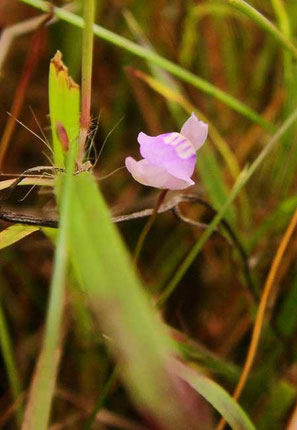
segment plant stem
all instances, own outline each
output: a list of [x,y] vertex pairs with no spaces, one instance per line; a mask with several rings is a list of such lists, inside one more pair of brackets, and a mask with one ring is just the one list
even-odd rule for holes
[[93,50],[93,28],[95,16],[95,0],[85,0],[84,3],[83,16],[85,25],[84,25],[82,45],[82,68],[81,103],[80,136],[78,158],[78,163],[82,163],[84,156],[84,150],[90,123],[91,98],[92,76]]
[[159,209],[165,198],[168,191],[167,188],[166,190],[162,190],[155,205],[153,212],[147,221],[138,239],[134,254],[134,263],[136,267],[137,263],[141,251],[143,246],[144,241],[148,234],[157,216],[158,212]]

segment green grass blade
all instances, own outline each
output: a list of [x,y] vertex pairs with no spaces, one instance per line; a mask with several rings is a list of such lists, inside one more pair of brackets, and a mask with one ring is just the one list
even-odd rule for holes
[[[170,87],[170,83],[166,84],[157,80],[152,77],[147,75],[142,72],[134,70],[135,75],[143,81],[156,92],[171,102],[177,104],[181,109],[179,110],[180,116],[186,119],[184,112],[186,112],[190,115],[193,111],[201,121],[202,120],[209,124],[209,136],[213,142],[217,150],[223,158],[225,163],[234,179],[236,179],[240,173],[240,169],[235,156],[224,139],[220,134],[214,125],[207,117],[193,105],[177,90]],[[228,189],[223,176],[222,171],[215,154],[211,147],[206,144],[199,150],[197,160],[198,172],[201,176],[202,182],[209,194],[210,199],[216,208],[220,208],[222,203],[226,201]],[[242,211],[244,219],[247,218],[250,212],[247,197],[243,192],[240,197],[241,201]],[[231,222],[235,220],[236,216],[235,207],[231,205],[227,216]]]
[[[56,193],[58,198],[60,219],[56,242],[56,250],[54,260],[54,264],[46,322],[44,340],[32,380],[22,430],[46,429],[48,425],[61,353],[62,329],[62,320],[65,301],[65,291],[66,273],[68,261],[68,253],[69,221],[71,213],[72,184],[76,158],[78,149],[77,142],[79,122],[77,100],[79,93],[77,85],[73,83],[69,84],[70,79],[67,74],[67,68],[62,64],[60,54],[55,63],[51,62],[50,71],[50,84],[49,88],[50,110],[53,133],[53,137],[56,130],[56,121],[60,121],[66,130],[71,143],[66,158],[66,172],[57,177],[56,184]],[[58,148],[62,148],[58,139],[55,144],[57,150],[54,155],[55,161],[62,164],[63,151],[59,152]],[[59,106],[59,97],[63,98]]]
[[174,290],[208,239],[214,230],[225,215],[226,212],[241,190],[268,155],[277,144],[281,138],[297,120],[297,109],[295,109],[291,116],[287,119],[275,134],[269,143],[264,148],[249,168],[242,171],[237,181],[232,189],[226,202],[201,236],[198,242],[193,247],[177,271],[172,280],[165,289],[159,300],[159,305],[161,307]]
[[15,224],[5,229],[0,232],[0,249],[2,249],[11,245],[15,243],[36,231],[40,229],[39,227],[22,225],[20,224]]
[[65,287],[67,263],[68,236],[69,234],[69,221],[71,214],[71,207],[72,185],[75,162],[77,151],[77,143],[71,145],[67,163],[67,171],[65,175],[63,186],[59,195],[61,203],[60,208],[60,224],[57,239],[57,243],[54,261],[54,266],[52,280],[50,288],[50,293],[44,340],[43,344],[31,385],[25,416],[22,428],[24,430],[46,429],[48,425],[60,358],[61,338],[62,320],[65,298]]
[[280,333],[287,338],[293,337],[296,330],[297,326],[297,315],[295,311],[296,310],[297,292],[297,275],[296,270],[293,276],[291,288],[289,289],[281,306],[279,313],[277,317],[276,324]]
[[226,420],[233,430],[255,430],[254,426],[244,411],[232,397],[219,385],[204,375],[201,374],[188,367],[178,364],[177,371],[180,377],[185,381],[201,395],[212,404],[212,405]]
[[[209,95],[219,100],[237,112],[258,124],[268,131],[272,131],[272,126],[256,112],[235,98],[206,81],[180,66],[147,49],[140,46],[98,25],[94,25],[94,34],[106,41],[154,64],[162,68],[177,77],[183,81],[188,83],[199,89]],[[53,12],[58,18],[78,27],[83,28],[83,22],[82,18],[64,9],[55,7]],[[48,4],[40,0],[19,0],[45,12],[49,11]]]
[[[1,352],[4,363],[6,370],[10,388],[13,400],[17,400],[17,399],[21,393],[21,385],[20,378],[15,359],[14,355],[12,342],[2,303],[0,303],[0,340]],[[19,406],[17,409],[17,418],[18,424],[20,424],[22,415],[22,410]],[[2,284],[5,280],[0,278]]]
[[197,30],[198,23],[206,16],[212,16],[226,18],[230,17],[233,18],[237,18],[242,21],[248,19],[243,15],[233,9],[230,5],[218,2],[212,3],[204,3],[196,5],[190,5],[186,16],[181,34],[182,39],[181,40],[180,57],[181,63],[185,66],[190,66],[193,59],[197,55],[196,48],[198,45],[199,33]]
[[295,45],[281,32],[265,17],[258,11],[253,7],[243,0],[227,0],[229,4],[239,10],[247,16],[254,22],[258,25],[265,31],[275,38],[275,40],[279,42],[279,44],[293,55],[297,60],[297,49]]

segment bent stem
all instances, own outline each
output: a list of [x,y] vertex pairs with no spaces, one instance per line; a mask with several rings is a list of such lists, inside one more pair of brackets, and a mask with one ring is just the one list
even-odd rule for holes
[[154,209],[151,215],[147,221],[138,239],[137,245],[136,245],[134,253],[134,264],[136,267],[139,257],[140,253],[142,249],[144,241],[148,234],[157,216],[158,211],[166,196],[168,191],[168,189],[164,190],[162,190],[155,205]]

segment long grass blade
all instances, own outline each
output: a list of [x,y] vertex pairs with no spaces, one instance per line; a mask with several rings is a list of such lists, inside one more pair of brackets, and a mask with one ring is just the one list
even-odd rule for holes
[[180,377],[196,390],[212,404],[216,410],[217,410],[222,414],[233,430],[255,430],[254,426],[248,417],[242,409],[226,391],[216,383],[204,375],[200,374],[192,369],[188,367],[178,364],[177,365],[177,371]]
[[229,4],[239,10],[247,16],[254,22],[271,35],[279,44],[293,55],[297,60],[297,48],[283,33],[279,31],[277,27],[258,11],[244,0],[227,0]]
[[61,355],[62,327],[63,312],[65,304],[65,290],[67,263],[67,254],[69,234],[69,221],[71,213],[71,207],[72,185],[75,162],[77,151],[77,142],[71,145],[67,163],[67,170],[59,197],[61,203],[60,208],[60,226],[58,231],[53,274],[50,289],[50,294],[43,346],[36,367],[31,386],[23,424],[22,430],[46,429],[49,421],[51,406],[53,399],[58,368]]

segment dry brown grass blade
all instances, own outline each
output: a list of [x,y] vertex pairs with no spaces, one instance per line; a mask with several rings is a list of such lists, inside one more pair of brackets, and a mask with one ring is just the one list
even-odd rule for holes
[[[2,168],[4,158],[8,148],[10,140],[14,131],[16,124],[15,118],[17,118],[22,108],[27,90],[33,73],[36,67],[43,45],[44,39],[43,26],[51,17],[50,13],[38,18],[35,23],[37,26],[37,30],[33,37],[25,65],[22,72],[14,97],[13,103],[11,109],[11,116],[8,118],[0,144],[0,168]],[[27,24],[27,20],[26,22],[23,24]]]
[[10,48],[15,38],[19,36],[27,34],[32,32],[39,28],[40,25],[44,22],[45,18],[48,14],[46,15],[38,16],[16,24],[4,29],[1,36],[0,41],[0,75],[2,72],[3,65],[8,54]]
[[[264,321],[265,312],[272,288],[281,262],[297,224],[297,207],[284,234],[277,250],[267,277],[261,298],[258,309],[250,344],[245,363],[237,386],[233,394],[233,397],[236,401],[240,396],[244,388],[255,358],[259,342]],[[223,418],[218,425],[216,430],[224,430],[226,422]]]

